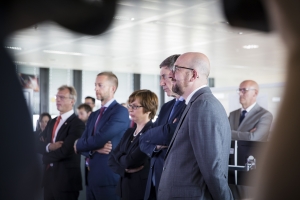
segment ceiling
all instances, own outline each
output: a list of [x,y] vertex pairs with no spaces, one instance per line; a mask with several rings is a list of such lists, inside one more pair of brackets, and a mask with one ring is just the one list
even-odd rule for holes
[[[211,77],[215,78],[215,87],[235,86],[245,79],[254,79],[260,84],[284,82],[286,73],[284,65],[285,50],[276,33],[268,34],[242,29],[234,29],[230,27],[222,14],[221,1],[217,0],[123,0],[118,2],[118,9],[113,22],[109,28],[104,34],[97,36],[80,35],[69,31],[51,22],[43,23],[15,33],[9,37],[6,43],[6,47],[16,47],[21,49],[7,49],[13,55],[15,63],[35,67],[43,67],[101,71],[108,70],[115,72],[126,72],[152,74],[159,74],[159,64],[167,57],[173,54],[193,51],[202,52],[209,57],[211,64]],[[246,45],[257,45],[259,48],[249,49],[242,48]]]

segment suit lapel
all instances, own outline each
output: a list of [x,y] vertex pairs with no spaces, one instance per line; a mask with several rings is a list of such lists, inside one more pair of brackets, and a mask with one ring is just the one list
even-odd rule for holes
[[[144,133],[145,131],[149,129],[152,125],[153,124],[151,120],[143,127],[143,128],[133,141],[131,144],[131,141],[129,141],[132,135],[129,136],[127,140],[128,140],[127,143],[128,144],[129,144],[128,148],[129,147],[127,152],[130,152],[132,148],[136,146],[136,144],[137,146],[139,142],[139,138],[140,134]],[[133,132],[130,134],[133,134],[134,130]]]
[[256,104],[246,115],[244,119],[240,125],[237,130],[243,129],[241,128],[246,125],[247,126],[248,119],[250,118],[258,112],[260,108],[260,107],[256,102]]
[[65,129],[67,128],[69,124],[73,119],[73,118],[77,116],[73,113],[68,119],[67,117],[67,119],[62,125],[58,131],[57,135],[55,139],[55,142],[60,140],[58,140],[62,135],[64,132],[65,134]]
[[177,126],[173,136],[166,153],[165,158],[166,159],[169,152],[172,146],[177,135],[179,129],[180,129],[183,122],[192,104],[198,97],[204,93],[210,92],[211,93],[210,89],[207,87],[203,87],[205,88],[202,88],[195,93],[192,97],[190,101],[183,112],[183,114],[182,114],[179,122]]
[[[111,112],[114,108],[114,106],[118,103],[114,100],[106,109],[101,117],[101,118],[98,123],[95,131],[96,133],[100,126],[101,128],[105,122],[106,122],[109,117]],[[100,108],[97,112],[97,114],[95,118],[96,118],[94,123],[93,124],[93,130],[97,119],[100,112]]]
[[241,109],[237,110],[234,112],[234,130],[238,130],[239,126],[239,122],[241,114]]

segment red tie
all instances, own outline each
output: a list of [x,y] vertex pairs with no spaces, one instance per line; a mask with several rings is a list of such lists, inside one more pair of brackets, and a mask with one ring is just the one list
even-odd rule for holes
[[51,142],[55,142],[52,140],[54,139],[56,130],[59,123],[61,119],[61,116],[59,116],[56,120],[55,124],[54,125],[52,133],[52,137]]
[[92,135],[95,135],[93,134],[97,131],[96,130],[97,125],[101,118],[105,109],[107,108],[105,107],[101,107],[100,112],[96,121],[95,125],[94,126],[94,130]]

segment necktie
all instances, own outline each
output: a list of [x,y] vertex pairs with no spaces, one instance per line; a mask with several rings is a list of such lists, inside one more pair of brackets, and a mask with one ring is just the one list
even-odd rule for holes
[[52,140],[54,139],[56,130],[59,123],[61,119],[61,116],[57,117],[57,118],[53,128],[51,142],[55,142]]
[[178,105],[181,105],[179,104],[186,102],[183,100],[184,101],[177,100],[174,105],[169,116],[169,119],[168,120],[172,119],[174,113],[176,113],[178,109]]
[[245,110],[243,110],[241,115],[240,118],[239,123],[240,125],[245,117],[245,114],[248,112]]
[[101,107],[98,117],[94,126],[94,130],[92,135],[94,135],[94,134],[96,130],[97,125],[100,120],[102,116],[104,111],[105,111],[106,107]]

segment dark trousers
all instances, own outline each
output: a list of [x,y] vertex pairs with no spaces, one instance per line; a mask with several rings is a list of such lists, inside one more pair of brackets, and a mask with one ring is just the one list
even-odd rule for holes
[[153,182],[150,183],[152,183],[151,186],[150,195],[148,200],[156,200],[157,199],[156,196],[156,189],[154,185],[153,186]]
[[53,170],[50,166],[46,173],[44,191],[44,200],[65,200],[63,199],[70,200],[78,200],[79,195],[79,191],[62,191],[58,190],[55,184],[58,184],[55,182]]

